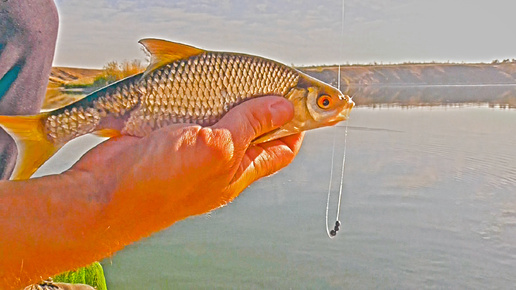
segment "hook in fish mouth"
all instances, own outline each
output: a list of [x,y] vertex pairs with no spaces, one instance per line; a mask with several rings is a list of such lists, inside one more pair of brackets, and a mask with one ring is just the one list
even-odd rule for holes
[[342,120],[340,121],[346,120],[348,119],[351,111],[355,104],[351,97],[347,95],[343,96],[348,100],[348,103],[347,103],[345,108],[339,113],[338,118]]

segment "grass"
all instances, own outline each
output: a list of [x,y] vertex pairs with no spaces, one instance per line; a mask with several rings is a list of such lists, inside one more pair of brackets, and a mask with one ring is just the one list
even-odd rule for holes
[[86,284],[94,287],[98,290],[107,290],[107,287],[102,266],[97,262],[87,267],[83,268],[73,271],[69,271],[61,274],[53,278],[53,282],[61,282],[75,284]]

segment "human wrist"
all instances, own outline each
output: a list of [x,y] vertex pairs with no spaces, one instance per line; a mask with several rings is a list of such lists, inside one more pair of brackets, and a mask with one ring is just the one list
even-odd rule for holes
[[81,169],[77,169],[73,168],[61,174],[61,178],[63,181],[63,183],[70,183],[85,200],[95,203],[104,204],[108,204],[112,198],[113,192],[112,188],[114,187],[108,178],[102,176],[98,176],[92,172],[87,170]]

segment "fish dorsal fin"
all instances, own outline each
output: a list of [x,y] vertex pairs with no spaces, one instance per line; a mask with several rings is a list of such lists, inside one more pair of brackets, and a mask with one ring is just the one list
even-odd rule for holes
[[147,38],[139,41],[149,52],[151,55],[151,61],[144,74],[144,76],[148,74],[158,68],[162,66],[177,60],[184,59],[200,54],[204,52],[204,50],[191,46],[159,39],[155,39]]

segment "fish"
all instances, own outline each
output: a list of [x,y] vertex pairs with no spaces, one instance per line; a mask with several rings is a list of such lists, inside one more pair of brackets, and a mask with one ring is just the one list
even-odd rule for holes
[[147,38],[139,41],[150,54],[150,63],[144,72],[128,77],[98,90],[73,103],[59,109],[30,116],[0,116],[0,126],[10,134],[17,143],[19,154],[11,180],[28,179],[45,162],[70,140],[89,133],[104,137],[111,137],[121,135],[145,136],[154,130],[176,123],[188,123],[209,126],[221,119],[230,109],[247,100],[266,95],[277,95],[285,97],[294,105],[294,116],[292,120],[279,128],[253,140],[254,144],[265,142],[314,128],[333,125],[348,118],[354,103],[349,96],[343,94],[337,89],[305,74],[294,68],[263,57],[240,53],[204,50],[190,45],[152,38]]

